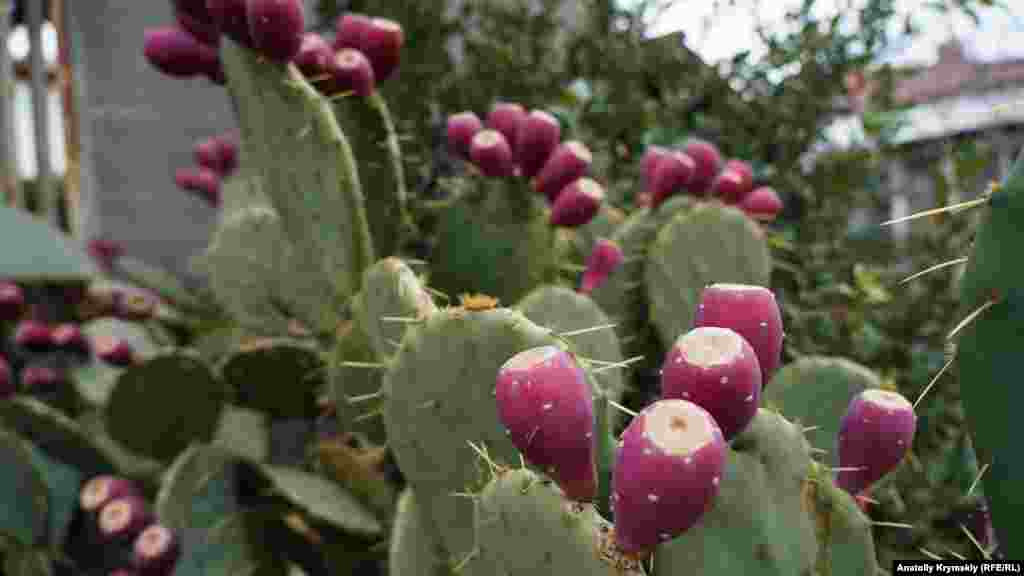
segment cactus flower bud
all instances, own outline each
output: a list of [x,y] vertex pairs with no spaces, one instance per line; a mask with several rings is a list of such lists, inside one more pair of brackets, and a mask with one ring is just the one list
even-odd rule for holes
[[303,34],[298,54],[294,57],[293,62],[302,74],[308,78],[324,75],[328,71],[331,61],[334,57],[335,51],[325,38],[312,32]]
[[640,162],[640,169],[642,186],[642,190],[648,192],[653,192],[653,180],[655,171],[659,162],[670,154],[670,150],[664,147],[652,145],[647,148]]
[[718,198],[726,204],[734,205],[739,203],[741,198],[750,190],[746,187],[748,183],[740,172],[730,169],[726,169],[719,173],[712,182],[710,189],[710,195]]
[[382,82],[391,77],[400,64],[401,52],[404,42],[404,33],[400,23],[382,18],[371,18],[369,26],[364,29],[359,48],[369,59],[377,82]]
[[696,163],[690,156],[682,152],[671,151],[659,159],[654,168],[651,185],[652,207],[657,207],[668,198],[684,189],[689,183],[696,171]]
[[362,39],[371,25],[371,18],[365,14],[355,13],[347,13],[342,15],[336,20],[335,25],[336,34],[333,46],[336,51],[347,48],[360,50]]
[[774,294],[766,287],[751,285],[721,283],[710,285],[702,291],[694,322],[694,327],[711,326],[727,328],[740,334],[750,345],[757,356],[762,373],[762,385],[766,386],[780,364],[783,339],[783,331],[781,313]]

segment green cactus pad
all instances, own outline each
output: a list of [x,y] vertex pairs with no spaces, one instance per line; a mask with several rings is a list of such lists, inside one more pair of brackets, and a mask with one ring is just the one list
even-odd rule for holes
[[[242,157],[240,162],[241,168],[234,174],[222,182],[221,203],[219,214],[218,224],[221,225],[236,212],[252,205],[270,206],[270,200],[263,189],[263,185],[258,170],[253,169]],[[240,148],[239,153],[244,156],[245,150]]]
[[270,448],[270,424],[266,415],[257,411],[231,405],[227,405],[222,413],[212,444],[255,462],[260,462],[267,459]]
[[26,212],[7,206],[0,206],[0,235],[4,246],[10,247],[5,251],[3,260],[0,264],[0,277],[13,281],[33,283],[71,281],[87,281],[99,275],[99,271],[91,259],[80,246],[54,228]]
[[388,563],[389,573],[393,576],[447,576],[451,573],[449,569],[450,563],[436,533],[432,525],[422,517],[423,513],[412,490],[406,487],[398,498],[389,546],[389,559]]
[[19,437],[5,430],[0,430],[0,468],[3,472],[0,476],[0,494],[4,494],[5,501],[0,508],[0,533],[13,538],[19,543],[26,546],[42,544],[46,540],[49,508],[48,490],[41,473],[34,464],[30,446]]
[[650,309],[650,320],[657,327],[662,343],[669,345],[679,336],[691,329],[702,290],[708,285],[716,283],[734,283],[767,286],[770,281],[772,263],[768,246],[762,231],[756,223],[736,208],[709,201],[693,208],[692,212],[675,216],[671,222],[661,229],[651,250],[645,267],[645,280]]
[[[399,467],[416,492],[419,504],[441,535],[446,548],[457,561],[471,552],[474,543],[473,502],[452,495],[478,488],[488,477],[478,455],[469,445],[484,446],[496,461],[509,463],[518,462],[519,454],[504,432],[493,396],[497,374],[502,364],[517,353],[538,346],[557,344],[557,340],[546,330],[534,324],[519,312],[506,308],[472,311],[461,308],[450,308],[435,313],[421,325],[407,334],[385,377],[386,398],[384,419],[390,444]],[[470,562],[466,568],[470,573],[494,574],[478,562]]]
[[393,355],[410,324],[393,320],[397,318],[423,318],[437,310],[432,298],[413,270],[405,262],[393,257],[380,260],[366,271],[360,296],[352,306],[355,319],[369,337],[378,358],[386,359]]
[[324,302],[330,302],[333,289],[320,271],[303,258],[295,257],[295,252],[283,233],[279,216],[269,206],[254,204],[238,209],[222,222],[205,253],[193,264],[209,278],[212,289],[238,324],[251,334],[268,336],[285,334],[292,315],[310,326],[318,326],[325,312]]
[[346,135],[350,138],[355,158],[358,163],[361,187],[364,192],[369,227],[377,257],[392,256],[398,252],[404,239],[412,232],[412,224],[406,209],[407,194],[406,181],[399,140],[389,109],[381,94],[376,91],[365,98],[352,97],[335,100],[334,111]]
[[198,529],[209,529],[223,518],[239,511],[240,507],[237,490],[237,457],[222,448],[195,443],[177,457],[167,469],[154,503],[154,510],[159,521],[173,530]]
[[158,460],[169,461],[194,442],[205,442],[213,437],[223,408],[228,398],[228,389],[195,354],[183,350],[159,355],[127,369],[121,374],[104,410],[107,430],[112,438],[127,449],[140,455]]
[[599,516],[591,505],[568,502],[549,481],[525,468],[501,472],[481,493],[479,503],[479,555],[498,567],[496,572],[510,576],[580,574],[618,576],[641,576],[645,573],[637,561],[628,559],[616,550],[610,524]]
[[172,273],[166,270],[138,259],[129,257],[122,257],[117,259],[115,267],[117,275],[125,279],[129,284],[150,290],[168,304],[182,311],[201,315],[218,314],[220,309],[205,293],[197,292],[189,289]]
[[838,465],[838,434],[841,420],[853,398],[862,391],[871,388],[880,388],[882,384],[880,378],[868,368],[847,359],[838,357],[809,356],[800,358],[779,370],[762,393],[762,405],[780,411],[784,417],[805,427],[815,427],[807,432],[808,440],[815,447],[828,452],[824,460],[834,466]]
[[297,341],[284,339],[261,339],[247,344],[227,357],[220,368],[220,374],[226,385],[233,391],[235,400],[238,405],[263,413],[274,419],[290,419],[313,418],[318,414],[317,395],[325,380],[325,368],[315,348]]
[[817,574],[844,576],[869,575],[879,573],[870,521],[861,511],[852,497],[833,483],[829,472],[824,466],[816,465],[806,486],[805,497],[814,511],[816,523],[816,532],[819,545],[819,554],[816,562]]
[[74,421],[36,399],[28,397],[14,397],[0,403],[0,426],[14,432],[24,438],[30,438],[34,445],[49,456],[78,470],[86,477],[110,473],[116,470],[113,461],[98,447],[93,438]]
[[271,62],[225,38],[221,46],[221,56],[229,89],[236,107],[246,163],[259,167],[264,192],[281,220],[281,228],[293,247],[292,257],[306,261],[334,287],[333,299],[319,302],[326,310],[313,327],[325,332],[333,331],[346,300],[358,290],[363,272],[375,259],[361,187],[351,148],[332,112],[330,102],[306,82],[294,66]]
[[[529,294],[515,306],[525,316],[538,325],[549,329],[558,334],[602,326],[608,326],[613,323],[589,297],[560,286],[549,285],[540,287]],[[610,363],[621,363],[624,359],[619,341],[612,327],[564,337],[569,341],[573,353],[585,360],[595,360],[599,362],[592,364],[591,369],[598,369]],[[593,374],[594,379],[611,400],[620,401],[625,388],[625,374],[627,369],[623,367],[602,370]]]
[[[824,493],[831,498],[836,496],[828,478],[817,476],[808,445],[800,429],[772,411],[761,409],[748,428],[735,438],[729,451],[720,491],[711,508],[693,528],[675,539],[660,546],[655,554],[655,575],[666,576],[678,574],[698,575],[739,574],[761,576],[817,574],[816,566],[823,553],[834,543],[853,542],[853,536],[841,531],[821,542],[817,539],[821,511],[811,488],[826,485]],[[843,549],[843,557],[851,561],[848,565],[833,564],[829,576],[863,576],[875,571],[863,569],[866,564],[874,566],[874,550],[867,521],[859,525],[866,538],[858,558],[849,547]]]
[[[346,321],[339,330],[329,370],[330,393],[335,404],[338,423],[346,430],[358,431],[367,434],[374,442],[383,442],[386,437],[381,418],[375,416],[382,408],[382,398],[380,394],[383,384],[384,364],[380,362],[374,350],[369,337],[355,321]],[[353,404],[351,398],[368,398]],[[357,304],[360,298],[358,294],[353,302]]]
[[52,576],[56,573],[53,561],[48,551],[40,548],[36,548],[9,541],[2,544],[3,560],[0,572],[10,576]]
[[107,431],[103,413],[101,409],[84,412],[77,419],[77,423],[101,453],[112,462],[115,470],[122,476],[138,479],[156,479],[163,470],[166,464],[159,461],[143,457],[128,450],[111,438]]
[[557,273],[555,254],[555,229],[549,226],[543,198],[527,189],[527,184],[517,179],[502,180],[469,176],[452,184],[456,200],[442,210],[437,221],[437,244],[432,253],[430,284],[452,298],[463,293],[482,293],[497,298],[506,305],[516,302],[536,287],[553,280]]
[[369,536],[375,536],[381,533],[383,529],[379,521],[352,495],[334,483],[323,477],[292,468],[280,466],[263,466],[259,469],[271,480],[276,488],[287,500],[313,518],[350,534]]

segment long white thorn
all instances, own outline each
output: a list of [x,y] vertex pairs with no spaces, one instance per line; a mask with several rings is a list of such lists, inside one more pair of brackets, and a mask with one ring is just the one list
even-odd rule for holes
[[921,393],[913,405],[913,409],[916,409],[925,396],[934,386],[943,375],[955,361],[955,356],[945,363],[945,364],[931,380],[929,383]]
[[987,194],[980,198],[951,205],[920,212],[899,218],[886,221],[880,224],[881,227],[939,214],[967,209],[990,202]]
[[930,267],[913,274],[901,280],[898,284],[901,285],[928,274],[945,268],[968,262],[968,257],[962,257],[941,263]]
[[966,494],[969,497],[973,492],[990,466],[990,463],[985,463],[979,471],[976,477],[970,486]]
[[988,301],[969,314],[956,326],[952,329],[947,337],[948,340],[952,340],[961,330],[967,326],[979,316],[996,303],[997,301],[993,299]]

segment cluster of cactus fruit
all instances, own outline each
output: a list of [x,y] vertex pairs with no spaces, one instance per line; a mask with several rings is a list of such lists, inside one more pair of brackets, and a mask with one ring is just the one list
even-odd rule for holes
[[[194,331],[121,363],[105,346],[91,346],[110,370],[71,370],[75,401],[66,404],[21,388],[0,403],[0,453],[26,497],[0,528],[17,542],[1,546],[4,563],[59,563],[55,551],[91,532],[105,542],[98,560],[79,550],[69,554],[84,571],[136,570],[139,574],[225,574],[255,567],[308,573],[352,573],[387,539],[387,571],[396,576],[448,574],[797,574],[860,575],[878,573],[871,522],[861,509],[873,486],[903,460],[913,441],[916,418],[910,403],[863,367],[839,358],[802,358],[782,367],[783,325],[770,282],[771,262],[763,227],[782,207],[773,189],[757,185],[747,162],[723,159],[713,144],[694,139],[681,150],[650,149],[641,164],[644,200],[621,222],[614,222],[585,143],[564,137],[553,115],[510,102],[497,103],[483,121],[470,111],[448,117],[448,146],[466,165],[442,202],[418,204],[406,196],[401,150],[385,103],[376,86],[397,72],[404,38],[397,23],[354,13],[339,17],[334,40],[306,32],[300,0],[175,0],[176,26],[146,33],[144,52],[157,68],[173,76],[204,76],[227,87],[240,129],[196,146],[196,160],[217,193],[198,188],[220,211],[212,242],[196,262],[210,289],[192,288],[126,257],[115,243],[96,240],[88,248],[101,271],[141,284],[161,297],[154,314]],[[429,261],[409,259],[405,243],[429,220],[433,235]],[[102,310],[125,319],[144,320],[135,298],[110,297]],[[0,312],[10,308],[20,288],[0,287]],[[644,395],[644,374],[656,374],[659,393]],[[69,328],[45,331],[50,342],[71,340]]]

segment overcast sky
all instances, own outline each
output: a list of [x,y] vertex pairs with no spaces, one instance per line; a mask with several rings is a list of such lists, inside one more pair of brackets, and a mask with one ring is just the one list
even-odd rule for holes
[[[981,25],[977,28],[965,14],[942,15],[924,6],[928,0],[895,0],[902,14],[911,13],[922,32],[912,42],[898,44],[885,60],[900,63],[928,63],[934,61],[937,47],[953,34],[961,36],[969,57],[981,60],[992,60],[1016,57],[1024,58],[1024,3],[1020,0],[1002,0],[1008,8],[988,8],[980,11]],[[725,7],[714,13],[714,4],[725,4],[729,1],[715,2],[707,0],[676,0],[652,26],[652,34],[657,35],[681,30],[687,33],[689,46],[711,63],[729,57],[741,50],[758,50],[752,31],[754,19],[751,8],[754,0],[736,0],[733,8]],[[801,0],[760,0],[759,14],[768,22],[782,23],[785,11],[801,4]],[[850,1],[857,5],[865,4],[864,0],[819,0],[814,4],[819,14],[834,14],[839,6],[844,6]],[[638,0],[620,0],[623,5],[635,5]]]

